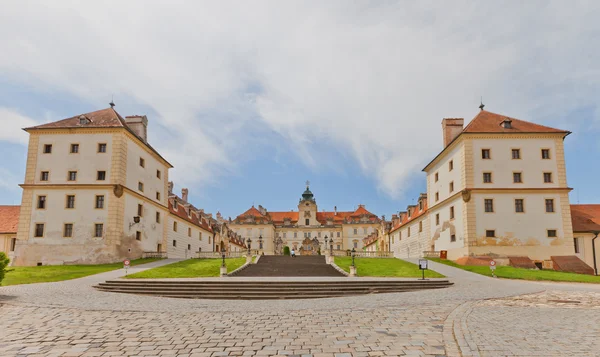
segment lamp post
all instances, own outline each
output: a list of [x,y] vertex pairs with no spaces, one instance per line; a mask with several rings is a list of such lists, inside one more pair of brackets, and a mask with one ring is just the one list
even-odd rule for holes
[[334,257],[333,256],[333,239],[331,238],[329,239],[330,247],[330,256]]
[[222,264],[220,268],[220,276],[222,277],[226,277],[227,275],[227,268],[225,262],[225,256],[226,256],[224,247],[221,247],[222,260]]
[[247,243],[248,255],[250,255],[251,251],[251,244],[252,240],[249,238],[247,238],[246,243]]
[[351,252],[352,262],[351,266],[350,267],[350,272],[349,276],[352,277],[356,277],[356,269],[357,271],[355,264],[355,253],[356,251],[354,247]]
[[225,250],[222,246],[221,248],[222,261],[222,265],[223,267],[227,266],[225,264]]
[[324,254],[326,253],[327,249],[327,242],[328,238],[327,235],[325,235],[324,240]]

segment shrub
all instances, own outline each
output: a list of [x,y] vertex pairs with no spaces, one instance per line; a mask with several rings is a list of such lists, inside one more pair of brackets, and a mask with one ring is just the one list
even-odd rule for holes
[[290,248],[288,246],[284,246],[283,250],[283,254],[289,256],[290,254]]
[[318,248],[318,252],[317,250],[318,255],[321,255],[321,248]]
[[8,265],[10,261],[10,260],[4,252],[0,252],[0,285],[6,273],[6,269],[5,269]]

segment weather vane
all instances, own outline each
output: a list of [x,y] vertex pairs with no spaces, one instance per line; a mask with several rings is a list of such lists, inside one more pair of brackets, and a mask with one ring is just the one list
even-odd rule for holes
[[309,187],[310,183],[310,182],[308,179],[306,182],[307,189]]

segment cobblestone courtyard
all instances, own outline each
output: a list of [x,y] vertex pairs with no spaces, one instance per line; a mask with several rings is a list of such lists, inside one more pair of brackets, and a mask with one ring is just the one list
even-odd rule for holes
[[[596,356],[600,355],[600,286],[585,284],[562,284],[496,280],[433,263],[432,268],[446,275],[456,283],[450,289],[326,299],[271,301],[221,301],[174,299],[99,292],[91,288],[92,284],[122,275],[124,271],[116,271],[65,282],[5,287],[0,288],[0,356],[303,356]],[[163,261],[129,269],[136,271],[170,262]]]

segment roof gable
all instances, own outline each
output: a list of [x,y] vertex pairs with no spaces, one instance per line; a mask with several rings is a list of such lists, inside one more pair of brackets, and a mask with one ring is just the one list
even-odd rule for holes
[[587,232],[600,231],[600,204],[578,204],[574,205],[571,205],[571,216],[573,228],[573,232]]
[[[518,119],[482,110],[481,110],[462,131],[462,133],[570,133],[567,131],[553,128]],[[510,128],[503,127],[502,123],[507,120],[509,120],[511,124]]]
[[17,229],[20,212],[20,206],[0,206],[0,233],[16,233]]
[[[91,128],[124,127],[127,127],[124,120],[112,107],[88,113],[81,114],[68,118],[53,122],[27,128],[25,129],[43,129],[66,128],[78,128],[82,127]],[[80,124],[80,118],[84,118],[90,121],[86,124]]]

